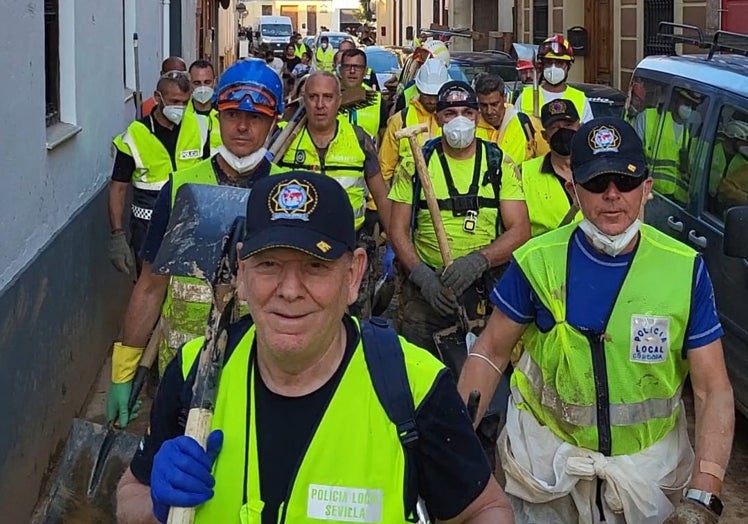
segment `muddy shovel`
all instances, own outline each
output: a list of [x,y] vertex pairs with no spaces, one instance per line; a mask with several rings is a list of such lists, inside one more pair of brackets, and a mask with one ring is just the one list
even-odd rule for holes
[[[164,240],[153,264],[155,274],[194,277],[205,281],[212,287],[213,297],[204,340],[199,356],[197,372],[185,433],[205,448],[211,425],[226,346],[228,325],[235,319],[236,307],[236,245],[242,234],[249,190],[230,187],[186,184],[178,190],[176,204]],[[194,521],[195,508],[173,508],[169,512],[168,524],[186,524]]]
[[[428,124],[420,124],[399,130],[395,134],[395,138],[399,140],[407,138],[409,142],[415,162],[416,169],[425,197],[427,205],[434,227],[440,252],[445,268],[449,266],[453,261],[447,237],[425,159],[417,138],[419,134],[428,131]],[[483,319],[469,320],[463,305],[458,304],[458,323],[450,327],[433,334],[433,338],[441,359],[453,372],[457,378],[467,356],[477,337],[472,331],[483,327],[484,323]]]

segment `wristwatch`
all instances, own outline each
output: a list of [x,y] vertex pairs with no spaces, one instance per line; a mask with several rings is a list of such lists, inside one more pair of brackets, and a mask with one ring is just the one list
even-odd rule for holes
[[723,502],[715,495],[706,491],[689,488],[684,491],[684,498],[699,503],[720,517],[723,510]]

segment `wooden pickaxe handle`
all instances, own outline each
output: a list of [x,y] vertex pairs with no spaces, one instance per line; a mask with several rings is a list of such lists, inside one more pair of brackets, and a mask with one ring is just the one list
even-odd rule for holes
[[[418,141],[418,135],[429,130],[428,124],[419,124],[419,125],[408,127],[398,131],[395,134],[395,139],[400,140],[407,137],[409,142],[415,162],[417,174],[421,183],[426,200],[428,209],[433,223],[440,251],[445,268],[452,263],[452,257],[446,233],[438,205],[437,199],[433,188],[425,159],[420,145]],[[417,202],[413,202],[413,206],[417,206]]]

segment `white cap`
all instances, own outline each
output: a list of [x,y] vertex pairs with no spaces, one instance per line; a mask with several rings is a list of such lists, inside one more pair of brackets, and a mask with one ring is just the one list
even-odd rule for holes
[[421,66],[418,71],[415,78],[415,84],[419,92],[429,95],[437,95],[441,86],[450,80],[447,68],[441,60],[434,58],[429,58]]

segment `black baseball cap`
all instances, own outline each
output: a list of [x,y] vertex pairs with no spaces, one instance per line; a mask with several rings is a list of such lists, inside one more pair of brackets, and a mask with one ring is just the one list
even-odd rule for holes
[[305,171],[293,171],[266,177],[255,182],[248,198],[246,220],[240,255],[243,259],[270,248],[289,248],[301,251],[323,260],[336,260],[347,252],[352,252],[356,246],[353,210],[346,192],[336,180],[326,175]]
[[547,129],[548,126],[557,121],[562,120],[570,121],[572,122],[579,121],[579,115],[577,110],[572,101],[565,99],[557,99],[549,102],[542,106],[540,117],[542,126]]
[[589,121],[581,126],[572,139],[571,148],[571,162],[573,182],[582,184],[597,176],[605,174],[617,174],[635,177],[647,177],[646,161],[642,142],[632,126],[619,118],[611,117],[601,117]]
[[474,90],[468,83],[456,80],[451,80],[442,85],[437,94],[436,111],[438,112],[450,107],[467,107],[478,110],[478,101]]

